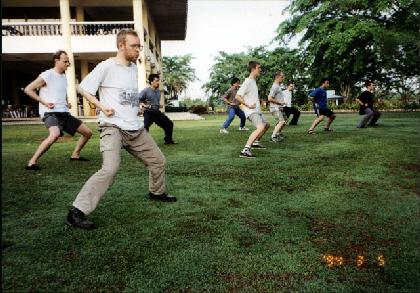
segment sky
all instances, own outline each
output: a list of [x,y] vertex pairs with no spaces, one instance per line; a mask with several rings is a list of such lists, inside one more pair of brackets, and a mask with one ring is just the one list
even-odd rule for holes
[[162,41],[162,56],[178,56],[188,54],[192,54],[194,58],[191,63],[199,80],[190,84],[186,92],[181,95],[181,99],[187,97],[194,99],[206,99],[205,94],[201,86],[208,81],[210,68],[214,63],[214,58],[220,50],[229,53],[237,53],[246,51],[248,47],[254,47],[262,45],[269,45],[275,36],[275,32],[279,24],[290,16],[284,12],[290,1],[284,0],[189,0],[186,37],[185,41]]

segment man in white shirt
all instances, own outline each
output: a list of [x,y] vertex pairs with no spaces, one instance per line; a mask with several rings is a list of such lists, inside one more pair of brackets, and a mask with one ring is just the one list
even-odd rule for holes
[[[70,65],[69,59],[65,51],[60,50],[53,55],[54,67],[41,73],[38,78],[25,87],[24,92],[32,98],[39,101],[39,111],[45,125],[48,129],[49,135],[46,139],[42,141],[40,145],[25,167],[26,170],[30,170],[37,171],[42,169],[37,164],[38,159],[48,150],[53,143],[57,141],[64,131],[73,136],[77,132],[82,135],[78,141],[76,146],[70,158],[73,161],[90,161],[80,156],[80,152],[84,146],[92,136],[92,131],[80,120],[72,116],[69,112],[71,105],[67,101],[67,81],[65,72]],[[35,92],[39,88],[39,95]]]
[[285,100],[284,102],[283,92],[281,88],[281,84],[284,79],[284,74],[281,70],[275,73],[275,79],[268,96],[268,100],[270,103],[270,111],[276,120],[277,123],[274,128],[271,138],[270,142],[280,142],[283,138],[281,132],[286,124],[287,117],[283,110],[283,108],[286,104]]
[[283,92],[283,97],[286,104],[286,106],[284,106],[283,110],[288,118],[292,115],[294,116],[288,125],[297,125],[297,123],[301,113],[298,109],[292,106],[292,94],[295,88],[295,86],[294,81],[288,81],[287,86],[287,87]]
[[[116,57],[108,59],[98,64],[81,83],[78,88],[78,92],[97,107],[101,112],[99,116],[100,134],[100,149],[103,159],[102,168],[89,178],[75,199],[66,219],[68,225],[84,229],[94,229],[96,225],[85,217],[95,210],[100,200],[112,183],[119,167],[121,159],[121,148],[125,148],[133,156],[144,163],[149,172],[149,199],[170,202],[175,202],[177,198],[165,192],[165,174],[166,160],[160,149],[144,127],[138,116],[140,101],[137,83],[137,67],[135,63],[142,48],[137,32],[133,30],[125,29],[119,32],[117,36],[117,44],[118,52]],[[100,102],[94,95],[99,92]]]
[[258,142],[268,129],[270,126],[261,111],[260,103],[258,95],[258,88],[256,82],[257,77],[261,74],[261,65],[255,61],[250,61],[248,64],[248,70],[251,74],[245,80],[237,92],[236,99],[241,103],[240,107],[244,112],[247,119],[251,121],[256,128],[250,135],[246,143],[244,148],[240,153],[240,157],[249,158],[256,158],[251,152],[251,148],[256,149],[265,149],[265,147]]

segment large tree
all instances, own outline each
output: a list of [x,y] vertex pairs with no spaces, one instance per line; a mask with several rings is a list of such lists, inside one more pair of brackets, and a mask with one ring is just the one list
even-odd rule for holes
[[170,99],[178,99],[179,94],[186,89],[189,83],[195,81],[197,78],[195,74],[195,70],[191,66],[191,61],[194,57],[190,54],[181,56],[163,57],[163,73],[164,83],[169,91]]
[[396,80],[403,84],[419,76],[419,57],[420,52],[419,21],[420,2],[416,0],[322,0],[294,0],[288,8],[291,14],[291,18],[279,25],[277,40],[284,44],[288,43],[294,36],[300,36],[300,46],[302,62],[306,65],[307,74],[310,78],[309,82],[313,86],[318,85],[319,79],[325,76],[329,76],[343,96],[350,97],[356,84],[367,78],[376,80],[392,86]]
[[232,77],[236,77],[240,78],[242,82],[249,74],[247,70],[247,65],[249,61],[254,60],[260,62],[262,67],[262,73],[258,79],[259,95],[261,99],[266,100],[273,81],[273,76],[276,71],[284,71],[287,79],[293,79],[298,84],[303,84],[304,76],[300,73],[302,65],[297,54],[297,50],[292,50],[284,48],[277,48],[270,51],[262,47],[250,48],[245,52],[231,54],[224,52],[219,52],[219,55],[215,57],[215,63],[211,68],[209,81],[203,85],[203,88],[210,97],[210,105],[221,104],[221,96],[230,86],[230,81]]

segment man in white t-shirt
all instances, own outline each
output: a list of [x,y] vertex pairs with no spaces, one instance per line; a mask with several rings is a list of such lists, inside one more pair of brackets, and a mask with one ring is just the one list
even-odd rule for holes
[[284,79],[284,73],[280,71],[275,73],[275,79],[268,96],[268,100],[270,103],[270,111],[275,118],[277,123],[274,128],[273,132],[271,136],[271,142],[280,142],[283,138],[281,132],[286,124],[287,118],[283,110],[283,108],[286,104],[285,100],[284,102],[283,92],[281,88],[281,84]]
[[[100,200],[113,182],[121,161],[121,148],[125,148],[133,156],[144,163],[149,172],[149,199],[170,202],[175,202],[177,198],[165,192],[165,174],[166,160],[160,149],[144,127],[138,116],[140,101],[137,84],[137,67],[135,63],[138,59],[142,46],[136,30],[124,29],[117,34],[117,44],[118,52],[116,57],[108,59],[98,64],[93,71],[88,74],[78,87],[78,92],[101,111],[99,116],[100,134],[100,149],[103,159],[102,168],[89,178],[75,199],[66,219],[68,225],[84,229],[94,229],[96,225],[85,217],[95,210]],[[94,96],[98,91],[100,101]]]
[[250,149],[265,149],[265,147],[258,142],[268,129],[270,126],[261,111],[260,103],[258,95],[258,88],[256,82],[257,77],[261,74],[261,65],[255,61],[250,61],[248,64],[248,70],[250,73],[249,77],[243,82],[237,93],[236,98],[241,104],[240,107],[244,112],[247,119],[251,121],[256,128],[250,135],[246,143],[244,148],[240,153],[240,157],[249,158],[256,158],[251,152]]
[[[90,161],[80,156],[80,152],[84,146],[92,136],[92,131],[80,120],[72,116],[69,112],[70,105],[67,101],[67,81],[65,72],[70,65],[68,54],[64,51],[60,50],[53,55],[54,67],[41,73],[38,78],[25,87],[24,92],[32,98],[39,101],[39,112],[45,125],[48,129],[49,135],[46,139],[42,141],[40,145],[25,167],[26,170],[30,170],[37,171],[41,169],[37,164],[38,159],[42,156],[59,137],[63,135],[63,130],[73,136],[77,132],[82,135],[78,141],[76,146],[70,158],[73,161]],[[39,88],[39,95],[35,92]]]
[[292,115],[294,116],[288,125],[297,125],[301,112],[296,108],[292,106],[292,94],[295,88],[295,82],[291,80],[287,82],[287,87],[283,92],[283,97],[286,104],[283,109],[283,110],[287,117],[288,118]]

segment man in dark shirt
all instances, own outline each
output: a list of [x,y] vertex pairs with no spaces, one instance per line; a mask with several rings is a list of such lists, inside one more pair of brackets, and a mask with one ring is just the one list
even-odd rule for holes
[[325,78],[321,80],[321,85],[309,94],[309,99],[313,102],[314,108],[315,114],[316,112],[317,118],[313,122],[309,130],[308,129],[308,134],[315,134],[315,127],[322,121],[323,121],[325,117],[328,117],[328,121],[324,128],[324,131],[332,131],[330,128],[331,124],[337,116],[328,108],[328,104],[327,95],[326,89],[328,89],[330,84],[329,79]]
[[140,102],[144,105],[144,126],[147,131],[149,131],[149,127],[154,123],[155,123],[164,130],[165,134],[164,140],[166,144],[176,144],[173,140],[172,136],[173,130],[173,123],[165,114],[160,111],[161,106],[160,103],[160,95],[159,84],[160,80],[159,75],[155,74],[150,74],[149,79],[150,87],[146,88],[140,92],[139,97]]
[[228,132],[227,127],[228,129],[236,114],[240,119],[240,124],[239,131],[245,131],[249,129],[245,127],[246,118],[244,113],[239,107],[239,102],[235,99],[237,91],[240,86],[240,80],[234,76],[231,81],[231,87],[222,97],[223,101],[228,105],[227,113],[228,111],[228,117],[223,124],[221,130],[220,128],[220,133],[227,134]]
[[360,105],[359,115],[364,115],[357,126],[357,128],[364,128],[368,125],[369,126],[377,126],[376,122],[379,118],[381,114],[379,111],[375,110],[373,106],[374,102],[374,92],[376,88],[375,84],[371,81],[365,81],[365,85],[368,89],[362,93],[356,100]]

